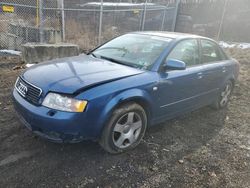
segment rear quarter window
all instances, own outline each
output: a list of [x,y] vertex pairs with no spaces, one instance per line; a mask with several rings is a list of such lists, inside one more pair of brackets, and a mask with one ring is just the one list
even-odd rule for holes
[[226,52],[219,46],[218,47],[219,49],[221,54],[222,60],[229,60],[229,58]]

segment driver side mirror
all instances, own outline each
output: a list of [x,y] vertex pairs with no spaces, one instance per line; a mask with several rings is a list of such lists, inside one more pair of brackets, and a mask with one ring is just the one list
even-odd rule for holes
[[185,70],[186,68],[186,64],[182,61],[177,60],[173,59],[170,59],[166,61],[163,65],[164,70]]

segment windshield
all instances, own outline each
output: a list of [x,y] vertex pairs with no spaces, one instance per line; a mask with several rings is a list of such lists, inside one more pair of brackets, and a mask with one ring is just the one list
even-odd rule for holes
[[149,35],[131,34],[127,34],[114,39],[100,47],[91,53],[96,57],[106,59],[114,62],[146,70],[150,68],[154,63],[159,56],[168,45],[172,39],[164,37],[153,36]]

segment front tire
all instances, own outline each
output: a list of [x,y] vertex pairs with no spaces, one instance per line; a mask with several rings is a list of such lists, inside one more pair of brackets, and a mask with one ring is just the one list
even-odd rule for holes
[[147,115],[144,109],[139,105],[135,103],[130,103],[121,106],[114,111],[110,119],[106,125],[103,131],[102,136],[99,143],[107,152],[115,154],[117,153],[121,153],[134,148],[139,144],[145,133],[147,125]]
[[219,95],[217,99],[212,105],[213,108],[218,109],[222,109],[226,107],[228,105],[229,101],[230,98],[233,90],[234,85],[233,85],[232,81],[228,80],[230,81],[227,81],[222,90],[221,90]]

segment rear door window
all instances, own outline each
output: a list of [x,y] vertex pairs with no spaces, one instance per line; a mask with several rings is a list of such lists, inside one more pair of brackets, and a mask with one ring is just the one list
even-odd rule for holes
[[224,59],[217,44],[211,41],[205,39],[201,39],[201,61],[203,64],[207,63],[220,61],[224,60]]

